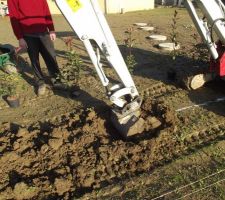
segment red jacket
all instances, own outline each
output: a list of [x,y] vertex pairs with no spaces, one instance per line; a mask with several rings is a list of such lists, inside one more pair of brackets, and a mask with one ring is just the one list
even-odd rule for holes
[[8,4],[9,13],[10,19],[14,33],[17,38],[18,39],[23,38],[24,35],[27,34],[41,33],[45,32],[54,31],[54,27],[52,19],[47,2],[46,0],[7,0]]

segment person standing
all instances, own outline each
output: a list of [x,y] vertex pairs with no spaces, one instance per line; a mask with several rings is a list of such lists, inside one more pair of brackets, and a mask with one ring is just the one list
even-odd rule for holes
[[56,37],[54,26],[51,14],[46,0],[7,0],[10,19],[13,31],[17,39],[19,44],[19,48],[27,49],[28,53],[37,83],[37,94],[41,95],[45,94],[46,89],[46,85],[44,80],[44,76],[41,69],[39,59],[40,53],[44,60],[46,65],[53,84],[57,84],[57,77],[59,73],[59,69],[56,57],[53,41],[55,41]]

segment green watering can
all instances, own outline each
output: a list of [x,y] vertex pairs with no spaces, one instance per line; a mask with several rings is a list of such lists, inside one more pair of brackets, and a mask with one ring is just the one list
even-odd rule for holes
[[12,73],[17,71],[15,67],[15,65],[11,60],[13,57],[15,53],[15,50],[14,49],[2,46],[0,46],[0,69],[1,69],[6,72],[9,73],[13,72]]

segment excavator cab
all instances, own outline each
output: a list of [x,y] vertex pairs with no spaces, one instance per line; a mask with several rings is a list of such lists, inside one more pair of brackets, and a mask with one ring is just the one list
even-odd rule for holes
[[[196,28],[204,43],[206,44],[210,54],[210,65],[208,73],[194,75],[190,81],[189,79],[189,89],[195,89],[200,88],[204,83],[212,80],[218,77],[224,78],[225,74],[225,16],[225,8],[224,3],[220,0],[184,0],[184,4]],[[203,17],[199,17],[199,11]],[[198,9],[198,13],[197,11],[196,7]]]

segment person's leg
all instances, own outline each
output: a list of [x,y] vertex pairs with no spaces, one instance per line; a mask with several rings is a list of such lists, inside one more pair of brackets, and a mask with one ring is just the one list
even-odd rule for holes
[[46,34],[40,37],[41,42],[40,51],[40,52],[45,62],[50,75],[52,78],[56,78],[57,77],[59,73],[59,69],[58,64],[56,59],[56,55],[53,43],[50,38],[49,35],[50,34]]
[[37,94],[40,95],[44,95],[46,90],[46,85],[45,85],[43,73],[42,73],[39,60],[40,44],[41,44],[40,39],[35,37],[30,37],[26,36],[24,38],[27,43],[28,49],[28,53],[31,63],[32,67],[34,71],[35,77],[37,80]]
[[39,38],[34,37],[30,37],[26,36],[24,38],[27,44],[28,48],[28,53],[35,76],[38,80],[38,81],[42,82],[44,80],[42,71],[41,70],[39,58],[40,46],[40,42]]

